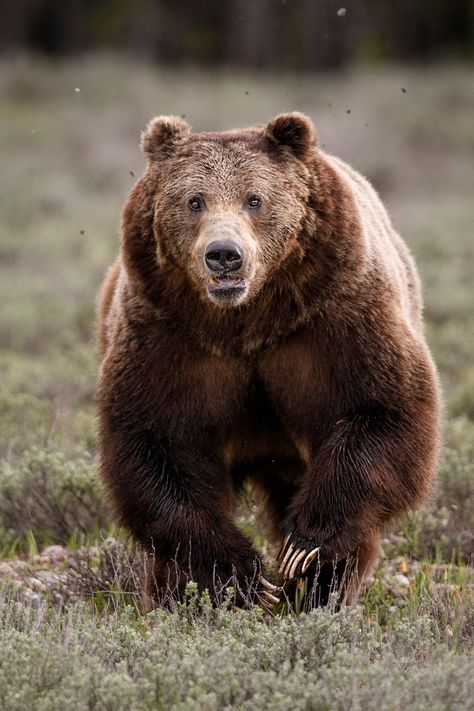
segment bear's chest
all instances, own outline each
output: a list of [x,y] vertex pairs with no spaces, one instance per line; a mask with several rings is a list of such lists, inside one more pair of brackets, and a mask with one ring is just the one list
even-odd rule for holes
[[286,427],[273,403],[265,391],[259,378],[255,377],[251,382],[240,411],[235,414],[231,427],[221,433],[219,444],[220,455],[227,468],[233,471],[237,478],[243,479],[260,475],[281,477],[283,472],[287,471],[290,479],[294,480],[294,471],[302,466],[302,458],[293,437],[293,433]]
[[325,422],[320,413],[327,398],[329,371],[308,334],[300,334],[287,342],[281,347],[252,358],[223,356],[219,354],[189,352],[185,356],[177,350],[174,358],[163,359],[166,363],[174,365],[159,369],[156,381],[157,424],[173,441],[212,443],[212,448],[230,468],[245,467],[257,462],[307,460],[307,447],[304,434],[310,421],[316,426],[318,421]]

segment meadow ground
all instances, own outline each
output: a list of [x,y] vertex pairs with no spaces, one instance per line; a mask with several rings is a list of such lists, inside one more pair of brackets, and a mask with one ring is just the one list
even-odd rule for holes
[[[134,709],[431,709],[474,709],[474,574],[471,566],[474,549],[474,337],[473,222],[474,76],[471,66],[446,64],[424,68],[365,68],[339,75],[258,76],[222,71],[211,75],[191,70],[172,72],[98,55],[60,65],[23,57],[2,60],[0,76],[0,149],[3,159],[0,226],[0,616],[0,705],[2,709]],[[96,431],[93,399],[96,367],[92,342],[95,296],[105,269],[117,251],[119,214],[124,198],[144,166],[138,147],[139,132],[153,114],[183,113],[196,129],[222,129],[263,121],[292,108],[307,112],[315,121],[326,149],[350,161],[375,183],[418,262],[424,284],[428,338],[440,370],[445,394],[445,443],[438,484],[429,508],[385,534],[383,559],[374,584],[357,607],[334,614],[328,609],[295,616],[279,609],[267,618],[258,610],[238,614],[211,607],[190,588],[188,601],[171,613],[159,610],[144,618],[137,614],[135,600],[141,560],[130,541],[110,523],[95,474]],[[240,519],[265,552],[267,545],[256,528],[252,504]]]

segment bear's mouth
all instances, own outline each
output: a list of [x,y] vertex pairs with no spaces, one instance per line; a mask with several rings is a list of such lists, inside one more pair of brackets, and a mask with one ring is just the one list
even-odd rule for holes
[[208,280],[207,286],[209,295],[225,300],[231,300],[236,298],[246,291],[247,287],[244,279],[238,276],[232,277],[226,273],[221,275],[213,275]]
[[209,278],[208,283],[209,290],[212,291],[231,288],[244,285],[244,281],[242,277],[231,277],[227,275],[220,276],[213,276]]

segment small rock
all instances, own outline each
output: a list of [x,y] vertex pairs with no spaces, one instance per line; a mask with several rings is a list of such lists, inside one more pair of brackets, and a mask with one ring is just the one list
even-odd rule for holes
[[5,578],[14,579],[18,580],[20,576],[19,576],[17,572],[13,567],[13,566],[6,562],[0,562],[0,578]]
[[27,579],[26,583],[30,589],[31,590],[37,592],[46,592],[48,589],[47,585],[36,577],[31,577]]
[[18,573],[27,573],[29,569],[29,565],[26,561],[20,560],[19,559],[14,561],[10,564],[14,570]]
[[40,605],[40,596],[37,594],[33,594],[31,598],[30,603],[31,607],[35,609],[38,609]]
[[51,571],[43,570],[38,570],[35,574],[35,578],[39,579],[43,583],[50,588],[57,587],[59,582],[59,576]]
[[69,554],[67,550],[63,547],[59,545],[50,545],[41,552],[41,556],[46,556],[55,561],[65,561]]
[[30,606],[35,609],[38,609],[40,605],[41,599],[39,595],[35,593],[28,589],[23,591],[20,597],[21,601],[25,604]]
[[343,17],[346,15],[347,11],[347,9],[343,7],[342,7],[337,10],[337,16],[339,17]]
[[395,575],[395,580],[401,585],[405,587],[409,586],[410,582],[407,576],[403,574],[399,573],[400,574]]

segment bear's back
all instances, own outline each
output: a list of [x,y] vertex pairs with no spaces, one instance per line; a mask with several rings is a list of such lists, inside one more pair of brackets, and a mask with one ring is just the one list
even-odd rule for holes
[[392,283],[400,299],[400,305],[404,314],[415,329],[421,331],[422,300],[420,283],[416,266],[407,246],[393,227],[387,212],[376,191],[367,179],[345,162],[337,157],[325,154],[325,159],[351,191],[358,210],[369,262],[388,283]]

